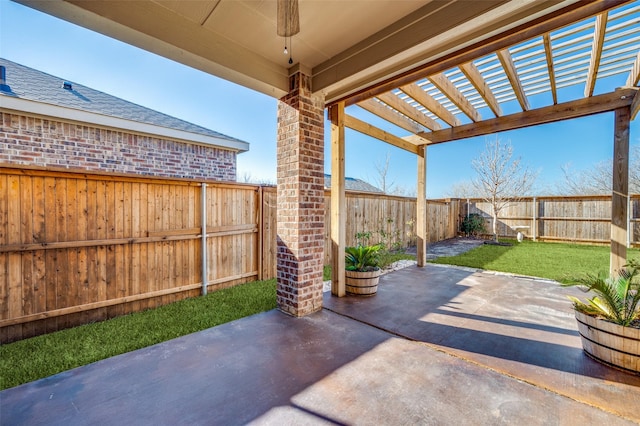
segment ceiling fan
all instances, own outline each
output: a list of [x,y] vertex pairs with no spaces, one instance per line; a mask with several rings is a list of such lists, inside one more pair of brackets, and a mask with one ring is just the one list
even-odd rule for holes
[[[289,64],[293,64],[293,60],[291,54],[291,37],[300,32],[299,11],[298,0],[277,0],[277,35],[285,38],[284,55],[289,54]],[[288,44],[290,48],[286,48]],[[289,41],[287,44],[287,37]]]

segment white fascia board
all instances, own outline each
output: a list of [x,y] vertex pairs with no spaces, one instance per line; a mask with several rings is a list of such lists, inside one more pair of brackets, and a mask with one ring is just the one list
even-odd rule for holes
[[129,120],[86,111],[7,96],[0,96],[0,109],[14,110],[19,113],[26,113],[52,117],[59,119],[83,123],[95,126],[106,127],[175,140],[187,143],[212,146],[241,153],[249,150],[249,143],[241,141],[215,137]]

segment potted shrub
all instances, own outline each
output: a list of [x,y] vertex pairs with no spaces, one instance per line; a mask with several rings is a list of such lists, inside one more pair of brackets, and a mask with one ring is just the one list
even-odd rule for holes
[[635,260],[630,262],[614,276],[598,275],[587,275],[578,279],[574,283],[562,284],[566,286],[580,286],[586,291],[591,291],[596,294],[585,303],[574,297],[570,297],[574,304],[575,313],[584,350],[591,357],[606,364],[640,374],[640,261]]
[[345,270],[346,292],[350,294],[359,295],[373,295],[377,292],[377,288],[381,271],[379,264],[379,253],[383,246],[379,245],[358,245],[354,247],[347,247],[345,250]]

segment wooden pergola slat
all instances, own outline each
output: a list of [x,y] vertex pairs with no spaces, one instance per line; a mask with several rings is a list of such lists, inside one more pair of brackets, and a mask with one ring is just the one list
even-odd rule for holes
[[373,99],[367,99],[369,100],[362,101],[357,104],[358,106],[383,119],[403,129],[415,134],[423,131],[427,128],[424,128],[417,123],[398,113],[381,103]]
[[457,126],[461,124],[461,122],[439,102],[427,93],[419,86],[416,84],[412,84],[408,85],[400,86],[400,90],[438,117],[451,126]]
[[480,114],[468,100],[448,78],[442,73],[438,73],[428,77],[432,84],[436,87],[455,105],[466,115],[473,121],[476,122],[483,120]]
[[552,95],[553,103],[555,106],[558,102],[556,83],[553,56],[552,47],[549,33],[545,33],[543,36],[543,42],[545,51],[545,55],[547,64],[547,72],[548,70],[550,88]]
[[349,115],[345,115],[344,120],[344,126],[387,143],[415,154],[419,153],[417,146],[390,133],[378,128],[355,117]]
[[426,115],[420,112],[415,108],[411,106],[406,102],[402,100],[395,94],[389,92],[378,95],[377,98],[421,125],[431,130],[439,130],[443,127],[437,122]]
[[472,84],[495,115],[498,117],[503,115],[502,110],[493,92],[475,65],[471,62],[460,65],[459,67],[461,71]]
[[585,87],[584,96],[587,97],[592,96],[594,90],[603,49],[606,27],[608,12],[605,11],[596,17],[595,27],[590,60],[589,70],[587,75],[587,79]]
[[496,54],[500,62],[511,85],[515,95],[524,112],[530,110],[530,106],[523,88],[514,63],[510,53],[509,53],[508,49],[503,49],[496,52]]
[[628,78],[626,82],[626,86],[633,86],[637,85],[640,81],[640,51],[639,51],[631,70]]

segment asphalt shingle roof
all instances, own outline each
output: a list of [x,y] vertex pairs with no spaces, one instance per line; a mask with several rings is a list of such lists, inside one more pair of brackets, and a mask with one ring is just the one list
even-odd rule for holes
[[[345,190],[378,193],[383,193],[383,191],[376,187],[362,180],[349,177],[345,177]],[[324,177],[324,182],[325,189],[331,188],[331,175],[325,174]]]
[[[231,141],[244,142],[240,140],[197,125],[93,89],[86,86],[57,77],[5,59],[0,57],[0,64],[6,68],[6,85],[0,87],[0,95],[10,96],[22,99],[85,111],[171,129],[183,131]],[[71,84],[71,90],[63,88],[65,81]]]

